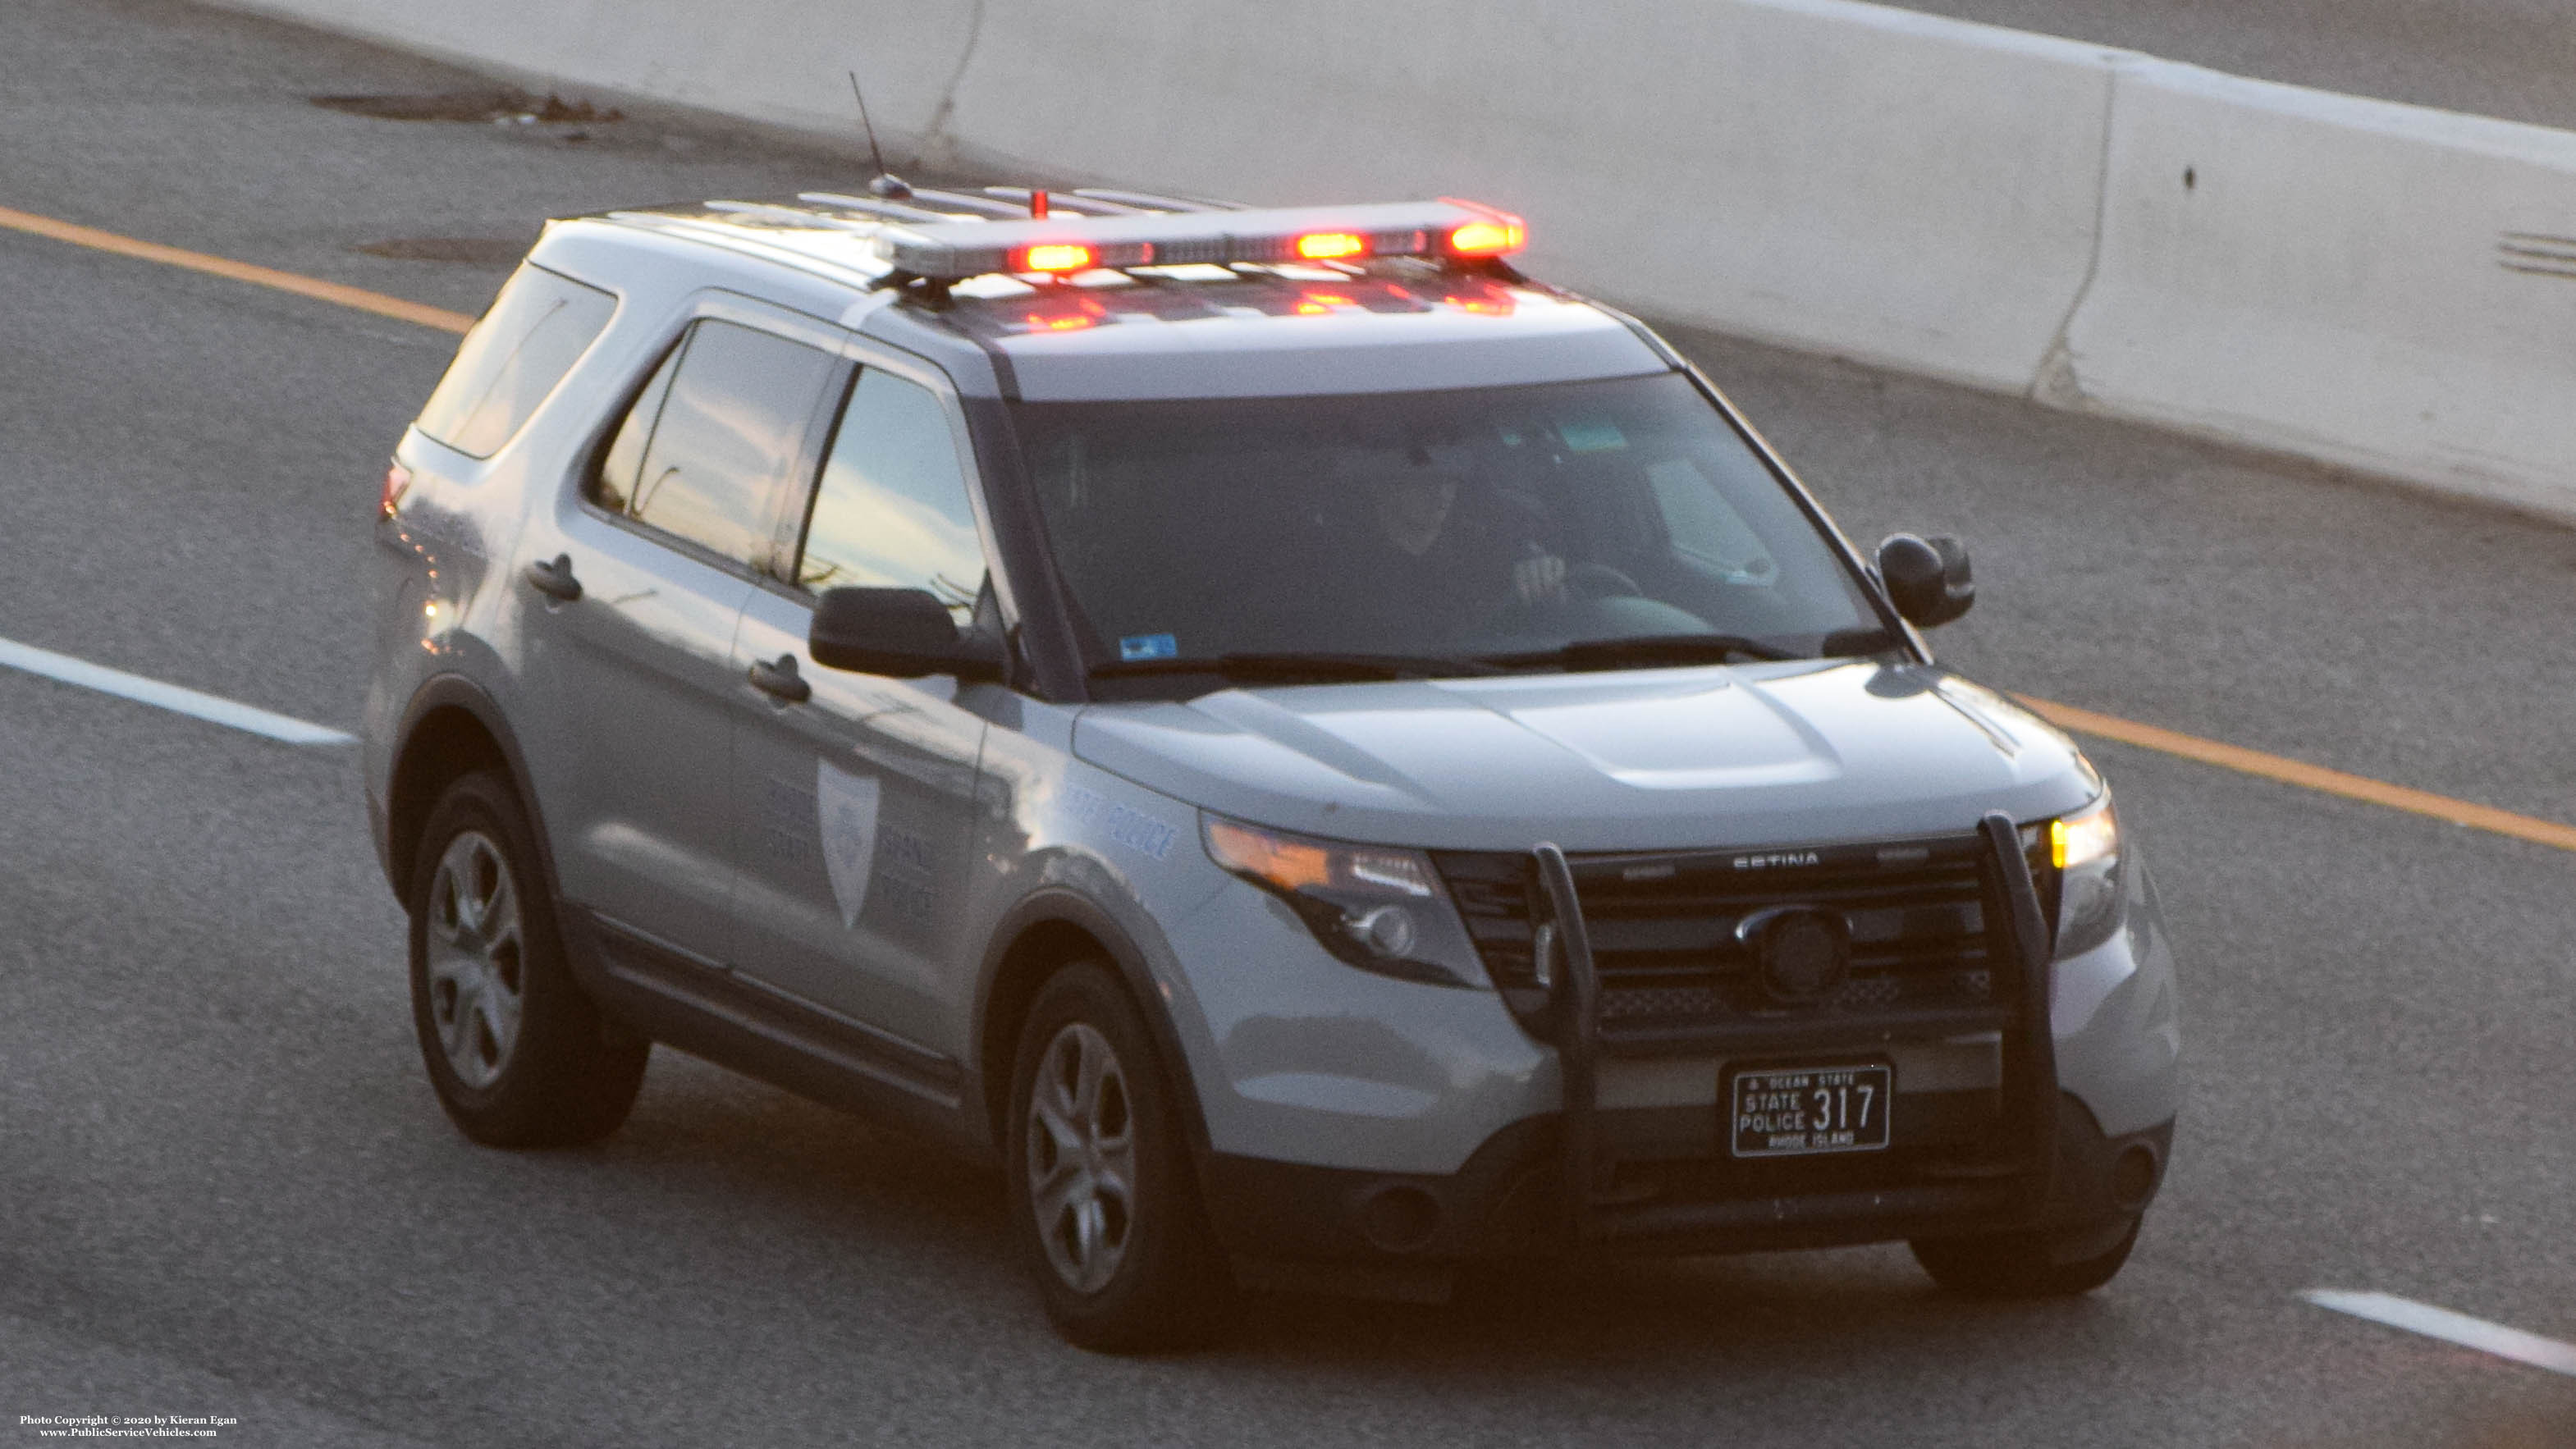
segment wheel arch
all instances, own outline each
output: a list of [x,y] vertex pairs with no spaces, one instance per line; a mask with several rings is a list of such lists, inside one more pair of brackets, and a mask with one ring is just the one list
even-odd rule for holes
[[498,770],[506,777],[528,822],[549,893],[559,897],[551,845],[518,743],[496,704],[481,687],[459,675],[449,674],[433,677],[416,693],[406,715],[388,777],[384,860],[388,881],[407,908],[420,832],[438,799],[452,781],[479,770]]
[[1192,1161],[1203,1171],[1212,1144],[1188,1059],[1175,1025],[1168,996],[1159,985],[1143,950],[1110,913],[1073,891],[1053,887],[1026,898],[1001,919],[983,973],[975,1040],[976,1061],[967,1081],[977,1098],[973,1111],[998,1151],[1006,1150],[1010,1084],[1020,1030],[1041,987],[1057,970],[1080,959],[1102,959],[1114,968],[1145,1021],[1186,1128]]

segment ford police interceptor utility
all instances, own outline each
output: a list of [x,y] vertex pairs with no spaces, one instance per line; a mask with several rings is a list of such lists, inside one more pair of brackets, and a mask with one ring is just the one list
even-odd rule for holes
[[1985,1295],[2081,1293],[2117,1272],[2164,1173],[2178,1094],[2175,973],[2150,886],[2098,774],[2063,734],[1934,663],[1917,630],[1957,617],[1974,595],[1958,545],[1899,534],[1863,558],[1707,380],[1633,319],[1515,272],[1519,219],[1460,201],[1260,211],[1121,192],[918,192],[886,177],[870,193],[618,212],[553,223],[470,336],[396,454],[381,497],[377,658],[365,715],[367,794],[386,874],[408,909],[415,1027],[438,1098],[469,1137],[511,1147],[596,1140],[627,1116],[654,1041],[924,1130],[1005,1167],[1014,1224],[1051,1318],[1075,1343],[1125,1349],[1203,1334],[1242,1284],[1434,1291],[1461,1262],[1498,1255],[1716,1252],[1904,1240],[1939,1283]]

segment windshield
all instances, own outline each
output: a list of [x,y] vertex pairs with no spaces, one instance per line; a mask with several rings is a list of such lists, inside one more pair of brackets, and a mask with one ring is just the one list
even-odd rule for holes
[[[1695,662],[1727,655],[1794,657],[1888,647],[1880,622],[1814,525],[1724,417],[1679,373],[1593,382],[1413,393],[1139,402],[1017,404],[1016,417],[1057,564],[1071,594],[1096,673],[1169,673],[1193,660],[1402,659],[1411,673]],[[1695,635],[1734,641],[1694,653]],[[1598,644],[1638,640],[1630,654]]]

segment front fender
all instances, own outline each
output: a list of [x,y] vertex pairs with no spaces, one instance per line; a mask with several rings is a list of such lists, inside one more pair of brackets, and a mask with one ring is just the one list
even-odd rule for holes
[[[1096,863],[1071,854],[1047,863],[1041,883],[999,917],[980,970],[974,1018],[981,1026],[992,1023],[997,1008],[1011,1009],[1010,994],[1034,994],[1035,980],[1019,980],[1021,950],[1067,927],[1098,941],[1138,1005],[1170,1076],[1166,1084],[1179,1100],[1194,1159],[1204,1160],[1211,1142],[1191,1069],[1192,1055],[1177,1022],[1199,1019],[1178,959],[1159,927],[1130,900],[1115,906]],[[987,1089],[997,1065],[1006,1071],[1009,1055],[1016,1050],[1016,1031],[1007,1040],[990,1030],[977,1031],[975,1059],[966,1075],[973,1120],[990,1126],[998,1143],[1000,1098]]]

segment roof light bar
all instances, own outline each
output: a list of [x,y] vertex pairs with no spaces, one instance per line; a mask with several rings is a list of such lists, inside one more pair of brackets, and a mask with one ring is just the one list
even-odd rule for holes
[[1446,201],[1264,210],[1210,211],[1099,216],[1064,212],[1028,221],[964,220],[891,225],[879,232],[875,245],[898,273],[950,282],[989,273],[1051,274],[1152,265],[1353,261],[1385,256],[1427,256],[1467,261],[1500,257],[1520,250],[1526,237],[1520,218],[1469,203]]

